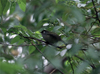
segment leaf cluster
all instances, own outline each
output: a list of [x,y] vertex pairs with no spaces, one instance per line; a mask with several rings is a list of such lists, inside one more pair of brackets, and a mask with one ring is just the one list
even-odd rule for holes
[[[92,1],[86,0],[81,0],[77,1],[69,0],[0,0],[0,73],[5,74],[56,74],[95,74],[93,73],[99,74],[100,72],[100,7],[99,0],[90,0]],[[52,45],[47,44],[43,39],[41,33],[39,33],[43,30],[47,30],[53,32],[54,32],[59,35],[64,42],[68,44],[66,47],[63,43],[57,43],[58,47],[58,48]]]

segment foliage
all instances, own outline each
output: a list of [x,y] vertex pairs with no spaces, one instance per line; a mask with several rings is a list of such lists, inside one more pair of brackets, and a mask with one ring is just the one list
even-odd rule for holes
[[[69,0],[0,0],[0,73],[5,74],[50,74],[95,74],[93,73],[99,74],[100,72],[100,1],[98,0],[81,0],[77,1]],[[57,34],[61,36],[62,40],[68,44],[66,47],[64,44],[58,43],[57,45],[63,48],[58,48],[54,46],[46,44],[46,42],[44,41],[40,32],[44,29],[50,31],[54,32]]]

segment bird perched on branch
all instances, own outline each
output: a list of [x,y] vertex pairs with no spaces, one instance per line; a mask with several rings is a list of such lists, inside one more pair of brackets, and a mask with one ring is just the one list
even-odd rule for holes
[[46,42],[48,44],[54,45],[53,44],[58,42],[59,41],[63,42],[66,46],[66,43],[62,40],[60,36],[53,32],[47,31],[48,30],[44,30],[42,31],[41,32],[41,33],[43,37],[43,38]]

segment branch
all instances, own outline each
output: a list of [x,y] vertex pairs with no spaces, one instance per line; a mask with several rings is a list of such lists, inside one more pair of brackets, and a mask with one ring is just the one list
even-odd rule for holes
[[[52,64],[48,58],[38,49],[36,45],[33,44],[33,42],[30,43],[42,54],[42,56],[46,57],[44,58],[46,59]],[[58,69],[53,65],[61,74],[65,74],[60,70]]]
[[95,64],[91,64],[87,61],[80,57],[76,55],[74,56],[81,60],[86,62],[89,63],[89,64],[93,69],[97,68],[93,65]]
[[21,45],[9,44],[0,43],[1,44],[4,46],[33,46],[31,44],[27,44]]
[[86,21],[92,18],[96,19],[96,17],[85,15],[86,17]]
[[57,70],[55,68],[54,70],[49,73],[51,74],[55,73],[53,72]]
[[100,23],[100,22],[97,9],[96,8],[93,0],[92,1],[92,2],[96,15],[96,17],[99,23]]
[[[0,43],[2,46],[18,46],[16,47],[21,46],[34,46],[30,44],[26,44],[20,45],[10,44]],[[38,45],[44,45],[42,44],[35,44]]]
[[70,57],[68,58],[72,69],[73,73],[74,74],[74,69],[72,64],[71,61]]
[[87,36],[88,34],[92,28],[93,26],[93,22],[91,26],[89,29],[86,34]]
[[36,40],[40,42],[44,42],[47,43],[45,41],[38,39],[34,37],[28,37],[21,35],[23,34],[18,34],[21,36],[25,38],[32,39]]
[[[22,35],[22,34],[18,34],[21,36],[28,39],[32,39],[36,40],[40,42],[43,42],[48,45],[48,44],[46,41],[41,40],[34,37],[28,37]],[[49,44],[50,45],[51,45],[60,49],[67,47],[65,46],[58,46],[51,44]]]

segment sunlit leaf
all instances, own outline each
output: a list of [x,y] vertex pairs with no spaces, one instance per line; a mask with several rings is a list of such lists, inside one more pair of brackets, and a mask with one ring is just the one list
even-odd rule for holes
[[56,0],[56,3],[58,3],[58,0]]
[[17,1],[21,10],[25,12],[26,8],[26,0],[19,0],[21,1]]

